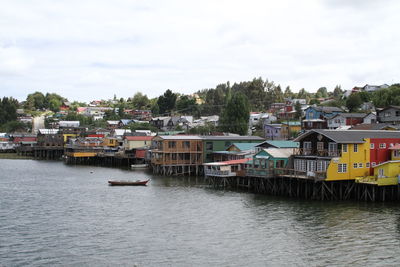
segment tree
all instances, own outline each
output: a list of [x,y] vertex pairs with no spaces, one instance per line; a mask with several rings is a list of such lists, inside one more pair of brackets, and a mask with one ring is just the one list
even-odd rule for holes
[[336,87],[335,87],[333,92],[333,96],[335,99],[339,99],[341,98],[343,94],[343,90],[342,90],[340,85],[336,85]]
[[16,111],[18,107],[18,101],[15,99],[11,97],[3,97],[1,101],[0,102],[0,124],[3,124],[12,121],[16,121],[17,117],[17,115]]
[[300,119],[302,116],[302,109],[301,105],[299,101],[297,101],[295,105],[295,111],[296,111],[295,115],[296,119]]
[[150,105],[150,101],[147,96],[148,95],[144,95],[140,92],[137,92],[134,96],[132,100],[132,105],[133,109],[139,109],[137,110],[147,109]]
[[363,103],[359,94],[355,93],[357,94],[351,94],[346,101],[346,107],[350,110],[348,111],[353,112],[357,110],[361,105]]
[[227,132],[236,133],[242,135],[247,135],[250,112],[248,99],[244,94],[240,93],[234,93],[231,98],[226,105],[222,113],[220,120],[220,125],[222,130]]
[[290,86],[287,86],[284,93],[284,97],[287,98],[291,98],[293,97],[293,93],[290,88]]
[[177,96],[176,94],[172,93],[172,91],[168,89],[163,95],[159,97],[157,103],[159,107],[159,111],[161,115],[163,115],[167,113],[171,113],[175,107]]
[[42,93],[37,91],[37,92],[28,95],[26,101],[25,105],[25,109],[29,110],[42,109],[46,107],[46,103],[45,97]]
[[328,97],[328,95],[327,88],[325,87],[320,87],[317,91],[315,97],[318,98],[324,98]]
[[184,95],[177,100],[176,104],[176,108],[179,113],[188,114],[193,114],[197,111],[197,107],[196,100],[193,98],[189,98],[188,96]]

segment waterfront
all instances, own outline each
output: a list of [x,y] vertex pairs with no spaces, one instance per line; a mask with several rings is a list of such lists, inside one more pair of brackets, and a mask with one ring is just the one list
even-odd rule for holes
[[[27,265],[31,266],[56,265],[79,266],[131,265],[146,266],[288,266],[363,265],[396,265],[400,259],[400,205],[392,203],[325,202],[282,198],[227,191],[217,191],[206,187],[194,178],[172,178],[152,175],[145,172],[87,166],[71,166],[55,161],[15,160],[0,159],[0,265],[11,266]],[[110,179],[133,179],[152,179],[148,187],[109,187],[106,181]]]

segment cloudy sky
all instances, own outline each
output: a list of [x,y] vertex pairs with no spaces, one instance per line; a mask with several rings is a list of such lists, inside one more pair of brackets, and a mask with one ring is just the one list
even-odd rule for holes
[[271,80],[285,87],[289,84],[293,91],[303,88],[313,92],[324,85],[330,90],[339,83],[345,90],[357,85],[400,82],[400,29],[400,1],[392,0],[273,0],[250,0],[242,1],[204,0],[198,1],[182,0],[112,0],[1,0],[0,8],[0,96],[12,96],[23,101],[28,94],[37,91],[58,93],[70,100],[86,101],[116,97],[129,97],[140,91],[154,98],[168,89],[182,93],[191,93],[204,88],[211,88],[222,82],[239,82],[258,77]]

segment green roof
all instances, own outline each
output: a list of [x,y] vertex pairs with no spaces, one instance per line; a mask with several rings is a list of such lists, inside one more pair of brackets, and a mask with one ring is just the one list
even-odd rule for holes
[[288,122],[284,122],[282,123],[290,126],[301,126],[301,122],[299,121],[290,121]]
[[270,141],[266,141],[260,144],[259,145],[267,143],[277,148],[299,148],[299,142],[289,141],[282,141],[276,140],[272,140]]
[[259,145],[256,143],[234,143],[230,146],[234,146],[237,147],[240,151],[253,150],[256,145]]

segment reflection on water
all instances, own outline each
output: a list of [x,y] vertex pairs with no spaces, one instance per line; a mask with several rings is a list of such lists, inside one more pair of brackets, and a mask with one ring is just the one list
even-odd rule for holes
[[[0,263],[6,266],[23,265],[37,266],[50,265],[100,265],[177,266],[271,266],[291,265],[300,266],[397,265],[400,253],[400,212],[397,203],[321,202],[257,195],[242,192],[218,191],[207,187],[200,178],[153,176],[147,172],[85,166],[67,166],[59,162],[24,160],[0,160]],[[109,179],[133,180],[152,178],[148,187],[111,187],[106,184]]]

